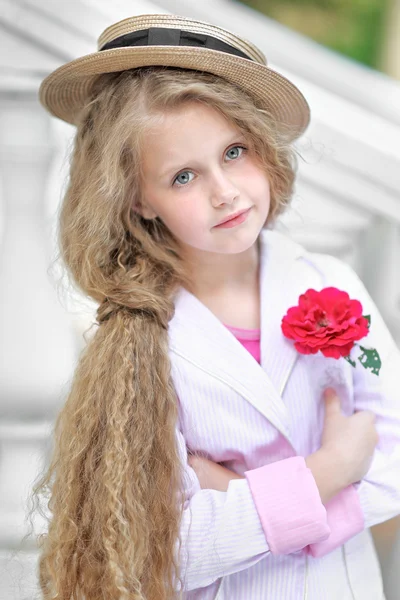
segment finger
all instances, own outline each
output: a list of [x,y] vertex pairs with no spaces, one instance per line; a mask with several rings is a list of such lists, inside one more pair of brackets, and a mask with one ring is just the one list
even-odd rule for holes
[[363,420],[369,422],[374,423],[376,419],[376,414],[369,410],[362,410],[360,411],[355,411],[354,416],[357,416],[358,421],[359,420]]
[[340,400],[335,390],[331,388],[327,388],[324,392],[323,395],[325,402],[326,412],[330,414],[335,414],[340,413],[341,407]]

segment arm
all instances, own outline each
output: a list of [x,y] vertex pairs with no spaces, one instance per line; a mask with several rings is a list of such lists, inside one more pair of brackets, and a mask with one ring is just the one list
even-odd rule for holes
[[[336,456],[330,454],[322,449],[308,456],[305,460],[305,464],[312,474],[316,483],[322,503],[326,504],[347,486],[344,482],[342,469],[340,467],[340,462]],[[227,491],[230,481],[245,478],[221,465],[203,457],[195,456],[191,456],[187,459],[189,464],[195,472],[202,489],[212,489],[222,491]]]
[[219,463],[216,463],[204,457],[195,455],[190,455],[188,458],[188,463],[193,470],[194,470],[199,482],[201,489],[212,489],[220,491],[227,491],[230,481],[238,479],[245,479],[245,477],[237,474]]
[[376,414],[375,425],[380,438],[369,470],[361,481],[346,488],[326,505],[328,521],[332,533],[325,542],[310,545],[308,549],[313,556],[322,556],[333,550],[364,529],[392,518],[400,513],[400,396],[398,378],[400,371],[400,353],[378,310],[361,281],[352,269],[337,259],[328,257],[342,289],[346,289],[351,297],[359,299],[363,306],[363,314],[371,314],[371,326],[369,335],[359,343],[378,349],[382,362],[382,368],[378,377],[358,364],[353,371],[354,406],[356,411],[369,410]]
[[365,522],[365,527],[370,527],[400,514],[400,395],[398,385],[398,378],[400,371],[400,351],[393,345],[384,355],[382,351],[382,359],[383,365],[379,381],[369,381],[369,378],[358,375],[354,377],[355,401],[357,410],[367,408],[376,414],[376,426],[379,436],[379,440],[370,469],[364,478],[355,486],[364,516]]
[[181,543],[180,552],[181,575],[185,591],[207,586],[221,577],[248,568],[270,554],[288,554],[299,550],[311,543],[323,540],[330,534],[326,522],[326,513],[320,499],[318,489],[303,457],[294,457],[246,472],[246,478],[229,481],[226,492],[202,488],[195,472],[188,463],[186,444],[181,433],[177,432],[179,449],[184,472],[184,481],[186,498],[180,530]]
[[[312,474],[322,502],[326,508],[330,537],[325,541],[312,544],[306,548],[313,556],[321,556],[340,546],[364,528],[364,517],[354,484],[364,478],[370,469],[379,439],[375,425],[376,415],[370,410],[360,410],[350,416],[342,414],[340,399],[332,389],[324,392],[325,409],[324,422],[320,449],[306,458],[305,463]],[[201,457],[191,457],[190,462],[198,476],[201,487],[226,490],[230,480],[237,479],[239,476],[218,464]],[[257,470],[245,472],[253,493],[254,500],[262,521],[263,505],[264,500],[253,486]],[[268,520],[272,516],[267,512],[267,521],[263,522],[264,531],[268,531]],[[260,480],[260,488],[265,490],[265,482]],[[274,482],[271,478],[271,489],[274,493]]]

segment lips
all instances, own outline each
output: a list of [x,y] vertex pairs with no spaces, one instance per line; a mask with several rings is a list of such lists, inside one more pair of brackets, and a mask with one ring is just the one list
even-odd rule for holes
[[215,227],[218,227],[231,221],[235,219],[243,214],[248,212],[250,209],[251,208],[248,208],[241,210],[225,218],[218,223]]

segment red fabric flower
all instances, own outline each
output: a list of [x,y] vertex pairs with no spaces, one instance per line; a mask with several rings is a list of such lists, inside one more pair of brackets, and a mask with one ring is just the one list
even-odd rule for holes
[[282,321],[282,330],[285,337],[295,341],[295,347],[301,354],[315,354],[320,350],[324,356],[337,359],[348,356],[356,341],[361,339],[369,334],[369,322],[367,318],[362,316],[362,306],[359,301],[350,299],[349,294],[334,287],[328,287],[318,292],[313,289],[309,289],[299,297],[299,305],[289,309]]

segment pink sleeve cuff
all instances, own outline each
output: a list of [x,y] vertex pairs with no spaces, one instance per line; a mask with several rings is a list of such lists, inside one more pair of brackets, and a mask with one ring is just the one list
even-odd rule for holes
[[311,471],[306,465],[304,457],[296,456],[260,467],[245,473],[271,554],[289,554],[300,550],[310,544],[326,540],[330,534],[325,507],[322,504],[316,483]]
[[344,544],[344,543],[364,529],[364,519],[358,494],[354,486],[350,485],[335,496],[326,504],[327,518],[329,527],[331,531],[329,538],[324,541],[311,544],[307,549],[308,553],[315,557],[320,557],[325,555]]

